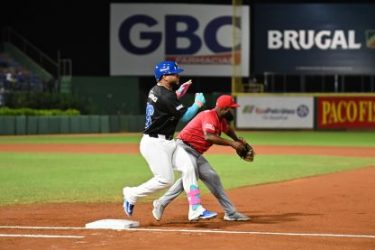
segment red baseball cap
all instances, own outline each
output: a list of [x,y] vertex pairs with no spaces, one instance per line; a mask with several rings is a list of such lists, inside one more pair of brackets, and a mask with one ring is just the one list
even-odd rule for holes
[[217,99],[216,104],[216,106],[220,108],[224,108],[228,107],[235,108],[241,106],[235,102],[233,97],[230,95],[222,95]]

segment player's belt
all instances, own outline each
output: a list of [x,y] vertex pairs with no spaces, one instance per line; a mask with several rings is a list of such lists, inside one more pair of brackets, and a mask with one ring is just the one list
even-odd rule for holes
[[181,142],[189,147],[193,150],[200,155],[201,153],[196,150],[192,145],[187,142],[182,140],[179,138],[177,138],[177,141],[181,141]]
[[173,136],[168,136],[160,134],[148,134],[150,137],[163,139],[168,140],[172,140],[173,138]]

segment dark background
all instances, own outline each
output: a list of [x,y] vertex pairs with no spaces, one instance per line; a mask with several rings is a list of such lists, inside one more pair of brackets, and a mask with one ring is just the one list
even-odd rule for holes
[[[375,75],[375,50],[366,46],[367,40],[366,33],[375,28],[375,4],[358,4],[354,5],[340,4],[270,4],[264,5],[256,5],[253,15],[254,22],[261,25],[255,25],[252,30],[253,44],[256,49],[252,53],[254,60],[253,71],[259,74],[266,72],[282,73],[290,75],[307,74],[311,74],[322,75],[326,74],[351,75]],[[325,50],[319,49],[315,47],[307,50],[284,49],[274,50],[268,48],[268,32],[271,30],[313,30],[317,31],[324,30],[342,30],[347,34],[350,29],[355,31],[355,41],[362,44],[362,48],[353,50],[349,49]],[[313,69],[301,69],[302,66],[315,68]],[[293,15],[285,15],[285,13],[293,13]]]
[[[2,1],[1,5],[0,22],[0,29],[9,26],[18,32],[52,58],[57,59],[57,51],[60,51],[63,58],[70,58],[73,62],[73,75],[81,75],[104,76],[109,74],[109,8],[111,2],[123,3],[127,2],[142,3],[156,2],[165,3],[196,3],[219,4],[231,4],[232,1],[217,0],[213,1],[168,1],[145,1],[141,0],[135,1],[113,1],[105,0],[83,1],[58,0],[28,1],[13,0],[11,1]],[[263,3],[280,3],[280,1],[243,0],[243,4],[249,5]],[[296,3],[319,2],[319,1],[281,1],[287,3]],[[332,2],[339,3],[349,3],[353,1],[320,1],[324,3]],[[369,3],[373,1],[356,1],[352,3],[364,2]],[[252,21],[250,25],[255,25]]]

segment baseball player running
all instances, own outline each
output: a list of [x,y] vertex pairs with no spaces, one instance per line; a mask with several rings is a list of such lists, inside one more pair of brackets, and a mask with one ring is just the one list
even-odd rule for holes
[[[233,120],[233,108],[239,107],[230,95],[222,95],[217,100],[215,108],[201,112],[185,126],[178,136],[177,143],[183,147],[190,155],[190,157],[197,169],[200,178],[218,200],[225,212],[224,220],[233,221],[246,221],[250,219],[249,217],[236,211],[234,207],[225,192],[219,176],[202,154],[210,148],[214,144],[230,146],[237,150],[244,150],[241,148],[245,142],[239,139],[234,131],[229,125],[227,121]],[[160,198],[153,202],[153,215],[156,220],[160,220],[166,206],[183,191],[181,179],[178,179],[174,185]],[[220,137],[222,131],[234,140],[232,141]]]
[[[156,65],[154,72],[158,83],[149,91],[146,109],[146,119],[144,133],[140,143],[140,152],[147,162],[154,176],[149,180],[142,184],[136,187],[126,187],[123,189],[124,201],[124,210],[128,217],[132,215],[137,199],[172,185],[174,180],[173,168],[183,173],[182,178],[181,187],[187,194],[189,206],[188,219],[190,220],[207,219],[215,217],[217,213],[206,210],[201,204],[200,193],[194,166],[190,159],[189,155],[173,138],[176,127],[180,119],[185,122],[189,121],[205,103],[205,99],[202,93],[196,94],[194,103],[188,108],[184,107],[178,99],[187,91],[179,89],[176,93],[173,90],[173,86],[179,84],[179,75],[183,70],[175,62],[169,61],[163,61]],[[182,86],[187,88],[189,83]]]

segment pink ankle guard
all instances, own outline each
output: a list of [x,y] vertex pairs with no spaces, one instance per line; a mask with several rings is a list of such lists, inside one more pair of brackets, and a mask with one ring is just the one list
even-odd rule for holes
[[193,185],[191,185],[190,192],[188,193],[189,203],[191,205],[197,205],[201,204],[200,191],[197,186]]

